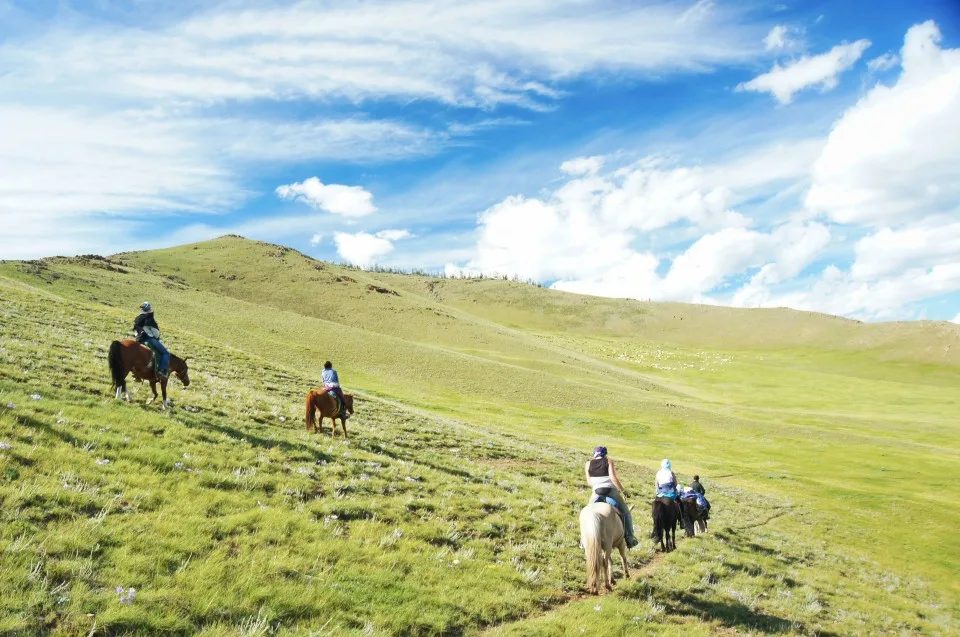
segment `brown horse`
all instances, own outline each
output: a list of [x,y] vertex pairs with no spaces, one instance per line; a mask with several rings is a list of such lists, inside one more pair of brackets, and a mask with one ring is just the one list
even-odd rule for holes
[[[337,400],[328,394],[327,390],[321,389],[313,389],[306,395],[306,428],[308,432],[312,429],[322,434],[322,423],[324,418],[329,417],[332,422],[332,437],[335,437],[336,427],[336,419],[340,418],[342,428],[345,439],[348,439],[345,419],[340,416],[337,410]],[[353,395],[344,393],[344,401],[347,410],[351,416],[354,412],[353,405]],[[316,415],[318,411],[320,416],[319,425],[316,420]]]
[[[151,364],[152,358],[152,351],[146,346],[140,344],[133,340],[128,339],[123,341],[112,341],[108,353],[108,360],[117,399],[124,398],[128,403],[131,399],[126,386],[126,377],[131,371],[137,381],[148,380],[154,396],[147,401],[148,405],[158,398],[156,384],[160,383],[163,398],[162,407],[165,408],[170,405],[167,396],[167,378],[158,380]],[[182,359],[170,353],[169,362],[170,371],[180,379],[184,387],[189,386],[190,383],[186,358]]]

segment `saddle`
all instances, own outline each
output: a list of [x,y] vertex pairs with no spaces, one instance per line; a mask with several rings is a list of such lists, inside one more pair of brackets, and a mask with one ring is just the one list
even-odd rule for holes
[[601,488],[595,490],[595,498],[591,503],[606,503],[612,506],[618,515],[623,519],[623,514],[616,500],[610,497],[609,498],[610,488]]
[[333,398],[336,408],[336,414],[343,414],[346,410],[346,406],[343,400],[341,399],[336,391],[332,389],[328,389],[326,393]]

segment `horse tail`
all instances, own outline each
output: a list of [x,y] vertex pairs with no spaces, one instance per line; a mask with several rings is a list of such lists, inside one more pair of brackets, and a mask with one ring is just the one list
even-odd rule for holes
[[316,429],[316,406],[314,401],[315,397],[315,393],[311,391],[307,393],[306,404],[306,410],[305,414],[306,426],[306,430],[310,432],[311,428]]
[[604,573],[606,562],[603,557],[601,537],[601,519],[599,515],[589,504],[581,513],[580,519],[581,533],[581,539],[585,550],[587,566],[587,586],[591,589],[597,589],[606,581]]
[[112,379],[112,388],[126,391],[125,382],[126,371],[124,368],[122,354],[122,346],[119,341],[113,340],[109,348],[108,355],[108,363]]
[[664,516],[664,511],[662,505],[658,500],[654,500],[652,507],[653,527],[653,536],[656,541],[661,541],[665,531]]

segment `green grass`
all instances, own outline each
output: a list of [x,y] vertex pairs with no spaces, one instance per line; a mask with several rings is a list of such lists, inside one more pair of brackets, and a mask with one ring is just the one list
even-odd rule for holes
[[[960,548],[954,540],[960,493],[951,481],[960,461],[957,347],[960,330],[944,324],[871,325],[788,311],[758,312],[577,297],[504,281],[463,281],[359,272],[313,261],[278,246],[227,238],[193,246],[100,259],[62,259],[0,264],[0,443],[0,573],[0,632],[85,634],[95,626],[104,633],[249,634],[583,634],[707,634],[731,629],[760,633],[946,633],[960,628]],[[584,453],[601,441],[621,463],[641,534],[650,529],[645,502],[659,458],[669,455],[682,478],[701,472],[717,510],[711,533],[654,562],[646,542],[631,553],[632,568],[644,570],[608,597],[583,599],[583,554],[576,548]],[[143,406],[145,385],[132,406],[112,401],[104,357],[109,340],[127,335],[136,305],[151,300],[171,351],[191,358],[191,388],[172,382],[173,411]],[[349,443],[302,431],[302,398],[326,357],[334,360],[347,387],[361,393]],[[133,604],[121,604],[115,586],[138,588]]]

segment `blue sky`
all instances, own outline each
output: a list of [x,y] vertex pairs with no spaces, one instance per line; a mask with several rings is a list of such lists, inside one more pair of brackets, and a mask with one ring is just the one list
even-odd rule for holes
[[290,245],[318,258],[465,274],[512,273],[573,292],[743,306],[790,306],[871,320],[960,318],[960,11],[953,0],[902,2],[777,2],[557,0],[398,0],[391,2],[199,2],[189,9],[168,0],[0,1],[0,258],[112,252],[180,244],[232,233]]

